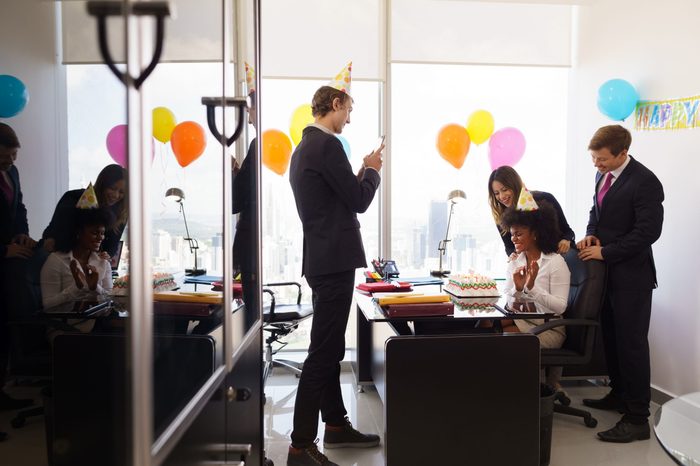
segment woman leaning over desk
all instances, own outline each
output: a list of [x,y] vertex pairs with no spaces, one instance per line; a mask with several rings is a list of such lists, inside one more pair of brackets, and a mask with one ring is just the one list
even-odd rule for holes
[[[489,203],[493,217],[505,246],[506,253],[509,257],[514,253],[515,249],[509,233],[501,227],[501,218],[506,209],[513,206],[524,185],[518,173],[511,166],[502,166],[493,171],[490,176],[488,184],[489,194]],[[560,234],[557,240],[556,252],[565,253],[574,245],[575,234],[568,223],[561,207],[553,195],[549,193],[540,191],[532,191],[531,193],[537,203],[544,201],[548,203],[554,208],[558,227]]]
[[[559,235],[554,208],[544,201],[537,204],[530,198],[532,210],[522,210],[521,206],[508,208],[502,215],[501,226],[505,231],[509,231],[515,250],[515,256],[508,264],[504,294],[509,298],[509,302],[532,303],[542,312],[560,315],[566,311],[570,282],[570,272],[566,263],[561,255],[557,254]],[[560,348],[566,337],[563,326],[545,331],[538,335],[542,348]],[[545,320],[533,319],[502,320],[503,332],[526,332],[531,328],[541,324]],[[546,382],[558,388],[558,383],[561,373],[561,368],[550,368]]]
[[[95,182],[94,187],[98,203],[102,210],[108,211],[113,219],[113,224],[107,226],[104,238],[101,247],[101,256],[108,260],[117,253],[119,242],[124,231],[128,217],[127,202],[125,195],[127,172],[124,168],[116,164],[110,164],[101,170]],[[76,189],[65,192],[56,206],[52,219],[44,231],[42,237],[43,246],[46,251],[51,252],[57,248],[57,243],[72,240],[66,236],[72,234],[73,222],[73,216],[76,204],[83,193],[85,189]]]

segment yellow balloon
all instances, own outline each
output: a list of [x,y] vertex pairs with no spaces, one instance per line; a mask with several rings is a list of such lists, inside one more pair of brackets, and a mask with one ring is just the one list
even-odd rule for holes
[[489,139],[494,130],[494,119],[490,112],[483,110],[477,110],[470,115],[467,125],[467,129],[471,141],[478,145]]
[[298,145],[302,138],[303,130],[310,124],[314,123],[315,120],[312,114],[311,104],[303,104],[295,109],[292,115],[290,125],[290,135],[294,145]]
[[175,116],[172,111],[165,107],[157,107],[152,110],[153,128],[153,136],[161,142],[165,143],[170,141],[173,130],[177,124]]

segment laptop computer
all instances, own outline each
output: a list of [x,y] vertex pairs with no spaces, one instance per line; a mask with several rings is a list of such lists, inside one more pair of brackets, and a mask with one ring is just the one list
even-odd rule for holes
[[118,276],[118,272],[117,272],[119,265],[123,247],[123,241],[119,241],[119,243],[115,254],[111,257],[109,262],[112,270],[112,277]]

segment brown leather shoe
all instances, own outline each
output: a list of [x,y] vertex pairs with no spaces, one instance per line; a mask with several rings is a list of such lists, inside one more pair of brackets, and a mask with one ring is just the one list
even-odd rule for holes
[[628,443],[637,440],[648,440],[650,437],[650,428],[648,423],[640,424],[633,424],[629,422],[619,421],[614,427],[606,431],[596,433],[601,441],[620,443]]
[[582,401],[585,406],[596,409],[605,410],[615,410],[620,413],[624,413],[624,403],[621,399],[614,395],[610,392],[604,397],[600,399],[583,399]]

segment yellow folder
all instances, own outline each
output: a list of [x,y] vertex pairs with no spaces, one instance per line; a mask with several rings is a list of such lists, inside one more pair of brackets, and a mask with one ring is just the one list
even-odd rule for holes
[[170,291],[166,291],[162,292],[157,292],[153,294],[154,301],[185,302],[215,304],[221,304],[223,301],[223,294],[220,292],[192,292]]
[[378,304],[381,306],[395,304],[429,303],[450,302],[450,295],[442,294],[437,295],[417,295],[413,296],[409,295],[396,297],[389,297],[377,299]]

